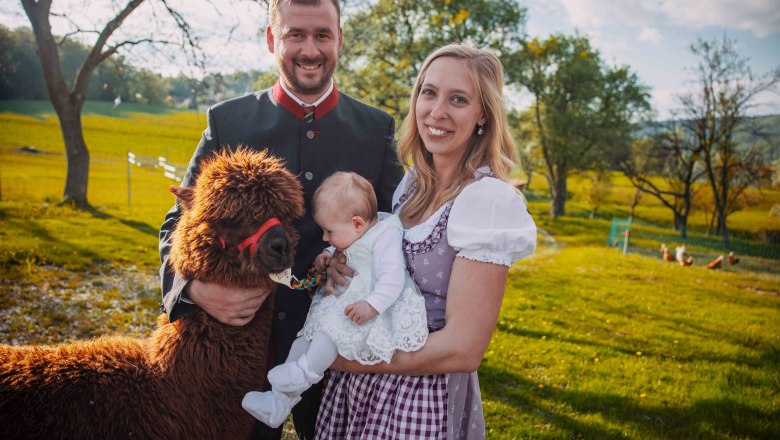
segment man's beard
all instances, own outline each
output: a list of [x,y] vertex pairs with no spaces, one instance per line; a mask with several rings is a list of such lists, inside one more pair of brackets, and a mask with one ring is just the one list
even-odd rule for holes
[[[283,74],[292,90],[291,91],[306,95],[312,95],[324,92],[330,82],[337,63],[328,64],[327,60],[321,59],[310,60],[308,59],[294,59],[291,67],[283,63]],[[296,69],[305,74],[307,71],[295,65],[300,64],[307,65],[322,64],[322,74],[319,82],[313,85],[307,85],[304,81],[300,81],[296,75]]]

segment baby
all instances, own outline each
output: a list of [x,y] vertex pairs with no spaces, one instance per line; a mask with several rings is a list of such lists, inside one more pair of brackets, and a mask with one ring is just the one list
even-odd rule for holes
[[273,389],[266,392],[251,391],[245,395],[241,405],[257,419],[272,427],[280,426],[298,401],[302,392],[321,380],[325,371],[339,356],[366,364],[390,361],[395,350],[414,351],[422,347],[427,339],[425,301],[407,271],[402,248],[403,225],[397,215],[388,216],[380,221],[377,214],[377,202],[371,183],[355,173],[338,172],[324,180],[313,196],[312,204],[314,220],[323,229],[323,239],[332,245],[315,258],[314,266],[319,270],[326,269],[334,249],[346,253],[348,265],[356,272],[347,286],[329,294],[321,287],[313,299],[305,324],[292,346],[287,361],[269,371],[268,379]]

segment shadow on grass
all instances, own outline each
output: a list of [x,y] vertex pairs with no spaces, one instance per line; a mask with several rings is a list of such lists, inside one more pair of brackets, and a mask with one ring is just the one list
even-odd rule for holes
[[[78,255],[83,258],[91,260],[95,262],[100,262],[101,256],[90,249],[86,247],[76,246],[71,243],[57,238],[50,234],[48,230],[38,224],[35,220],[30,219],[3,218],[8,223],[7,227],[11,230],[20,230],[24,229],[47,245],[58,249],[58,253],[62,255]],[[40,252],[38,256],[33,250],[25,249],[18,253],[5,256],[5,263],[10,265],[19,264],[29,264],[28,258],[32,258],[36,259],[38,263],[47,263],[47,261],[43,261],[42,255],[47,255],[50,251]]]
[[[698,400],[689,405],[684,405],[667,402],[660,406],[644,403],[644,400],[607,392],[598,393],[540,387],[541,383],[535,383],[506,370],[483,363],[479,370],[483,400],[496,400],[536,417],[541,417],[548,423],[569,434],[569,438],[608,439],[625,438],[625,425],[629,424],[645,438],[674,439],[705,438],[742,438],[759,439],[780,438],[780,412],[762,410],[728,397]],[[584,415],[598,415],[604,422],[595,421],[589,422],[582,421]],[[533,438],[543,438],[543,433],[534,431]],[[529,427],[525,431],[530,433],[533,428]]]
[[84,212],[88,213],[97,219],[108,220],[115,220],[124,225],[137,230],[142,233],[151,235],[157,237],[160,231],[143,222],[132,220],[123,219],[101,211],[91,205],[84,208]]
[[[674,332],[679,332],[686,335],[693,335],[705,340],[721,341],[763,354],[767,350],[776,352],[776,348],[762,341],[758,341],[748,335],[736,332],[731,329],[716,325],[718,321],[713,321],[713,326],[708,326],[702,323],[694,317],[685,318],[644,310],[631,310],[627,312],[625,308],[614,307],[605,301],[590,297],[590,301],[598,304],[598,309],[620,316],[641,315],[650,319],[658,325]],[[679,361],[692,362],[701,361],[723,363],[744,364],[753,367],[760,367],[764,365],[763,356],[752,358],[746,358],[743,353],[732,356],[720,355],[708,355],[700,353],[698,354],[677,354],[673,357]],[[775,310],[758,298],[739,302],[729,301],[719,297],[719,300],[744,307],[749,307],[757,313],[765,313],[759,309]],[[648,357],[654,355],[653,350],[646,348],[642,349]],[[618,351],[631,354],[634,350],[616,349]],[[575,343],[584,343],[588,345],[588,341],[571,340]],[[656,353],[660,356],[665,356],[664,354]],[[562,339],[554,335],[555,339]]]

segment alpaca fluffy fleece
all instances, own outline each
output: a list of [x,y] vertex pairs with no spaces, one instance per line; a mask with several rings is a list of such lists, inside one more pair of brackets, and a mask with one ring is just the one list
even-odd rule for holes
[[[265,388],[267,349],[271,332],[273,300],[271,294],[252,322],[240,328],[223,325],[199,310],[170,324],[165,314],[158,318],[158,327],[148,339],[140,340],[123,337],[106,337],[55,346],[0,346],[0,439],[239,439],[248,437],[254,420],[241,407],[242,396],[248,391]],[[183,211],[174,235],[170,261],[177,272],[187,277],[229,286],[273,288],[267,274],[290,266],[297,235],[290,225],[302,214],[303,203],[300,184],[278,160],[265,153],[240,148],[234,152],[223,150],[204,163],[194,188],[172,188]],[[234,245],[253,233],[270,217],[277,217],[283,225],[274,227],[261,237],[254,255],[247,248],[240,252]],[[220,235],[225,243],[224,249],[219,240]]]

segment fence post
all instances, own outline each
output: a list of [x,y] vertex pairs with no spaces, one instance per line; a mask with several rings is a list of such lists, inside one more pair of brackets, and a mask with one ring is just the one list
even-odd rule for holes
[[128,208],[132,207],[131,206],[131,165],[135,163],[135,157],[136,157],[133,153],[128,150],[127,157],[127,177],[128,199]]

